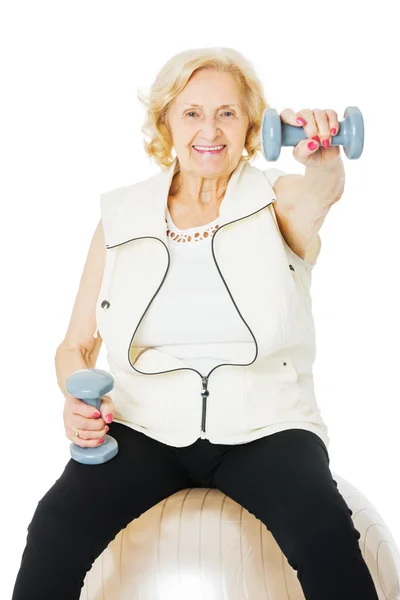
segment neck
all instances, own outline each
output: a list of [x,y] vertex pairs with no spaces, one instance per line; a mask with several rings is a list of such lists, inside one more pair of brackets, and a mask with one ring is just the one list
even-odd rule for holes
[[202,177],[181,171],[174,176],[170,189],[169,194],[178,204],[184,204],[188,207],[194,210],[211,209],[219,206],[225,194],[228,184],[230,176],[225,174],[215,178],[208,178]]

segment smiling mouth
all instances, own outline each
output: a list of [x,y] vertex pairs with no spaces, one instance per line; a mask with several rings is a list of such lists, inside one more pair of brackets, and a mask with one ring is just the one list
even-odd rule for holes
[[217,154],[223,151],[226,147],[226,145],[218,145],[220,146],[219,149],[208,149],[205,147],[200,147],[202,146],[196,147],[196,145],[193,145],[192,148],[198,152],[201,153],[206,153]]

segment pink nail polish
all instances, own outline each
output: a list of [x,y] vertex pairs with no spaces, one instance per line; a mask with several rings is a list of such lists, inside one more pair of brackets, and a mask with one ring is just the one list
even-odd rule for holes
[[104,442],[105,438],[101,438],[103,439],[100,439],[98,443],[99,443],[99,445]]
[[323,144],[324,148],[328,148],[329,146],[329,140],[327,139],[326,138],[323,142]]
[[304,125],[305,125],[306,121],[303,118],[299,117],[297,118],[296,119],[296,120],[299,124]]
[[111,423],[113,419],[113,415],[111,414],[107,414],[106,417],[106,421],[107,423]]
[[92,416],[95,418],[99,418],[100,416],[100,414],[96,412],[95,414],[94,412]]
[[314,136],[311,138],[315,140],[319,143],[320,143],[320,139],[318,135]]
[[311,150],[315,150],[318,146],[319,145],[315,142],[309,142],[308,144],[308,148]]
[[334,128],[332,128],[330,132],[333,136],[336,135],[336,129]]

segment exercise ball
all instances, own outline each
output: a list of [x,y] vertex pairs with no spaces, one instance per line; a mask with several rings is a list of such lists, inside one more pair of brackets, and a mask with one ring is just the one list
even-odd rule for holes
[[[86,576],[79,600],[202,600],[246,600],[254,598],[258,600],[304,600],[304,595],[295,571],[288,563],[273,536],[259,519],[217,489],[191,488],[177,492],[148,510],[122,530],[95,561]],[[380,598],[387,600],[400,600],[400,553],[388,528],[373,505],[347,481],[332,472],[340,492],[351,510],[354,524],[360,533],[359,544],[364,558],[372,576]]]

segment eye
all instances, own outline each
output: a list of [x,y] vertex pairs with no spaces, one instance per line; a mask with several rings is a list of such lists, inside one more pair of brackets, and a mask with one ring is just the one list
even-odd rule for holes
[[[198,114],[194,111],[188,111],[185,115],[186,116],[195,115]],[[234,116],[234,112],[232,111],[225,111],[221,114],[224,115],[228,114]]]

